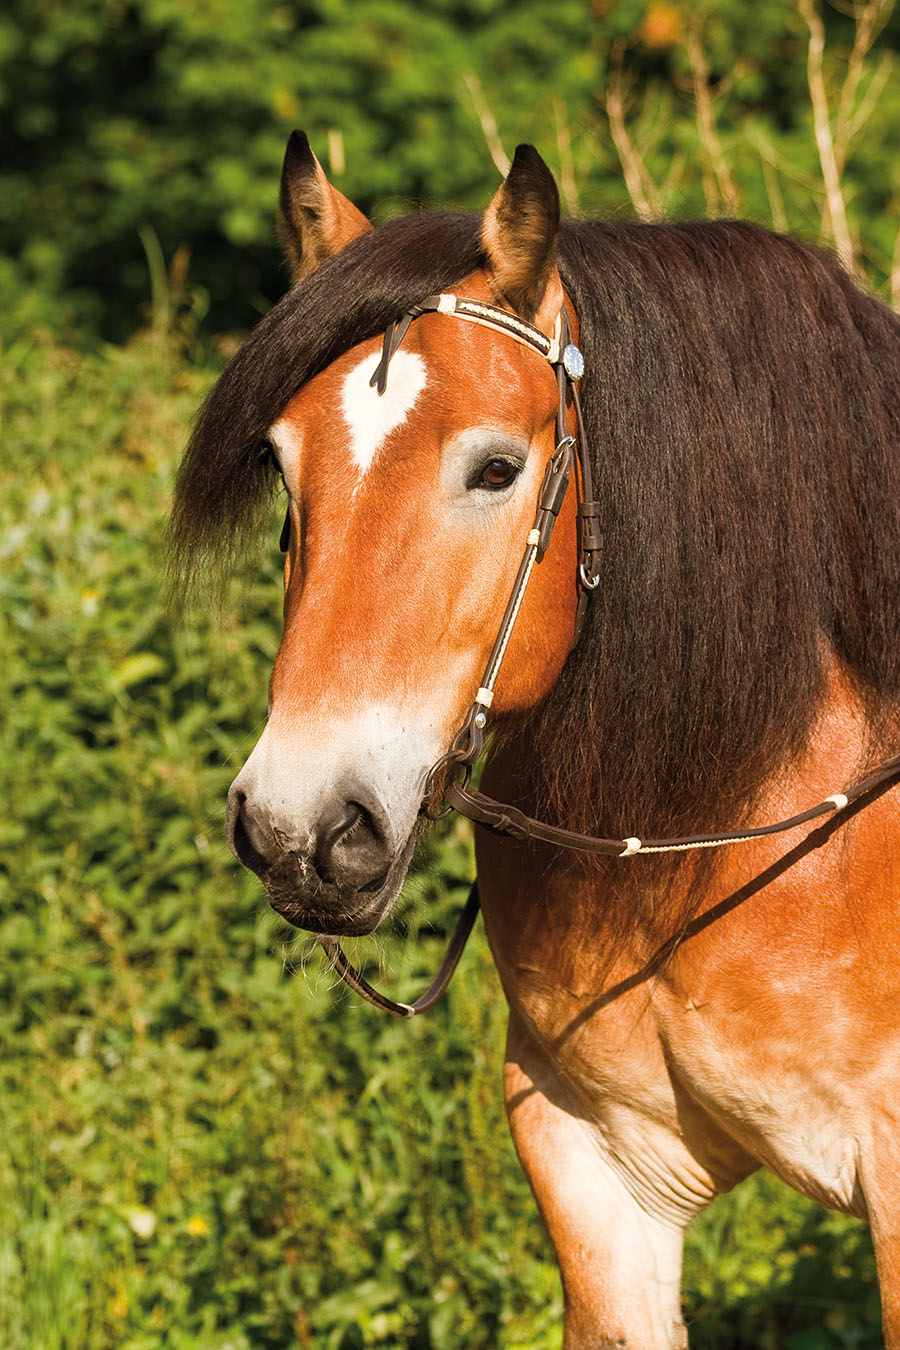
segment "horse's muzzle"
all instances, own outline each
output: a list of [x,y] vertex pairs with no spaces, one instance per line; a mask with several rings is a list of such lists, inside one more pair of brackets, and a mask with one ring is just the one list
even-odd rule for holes
[[405,873],[389,824],[377,803],[364,803],[339,793],[325,805],[312,831],[302,841],[274,825],[267,811],[252,800],[243,789],[233,785],[228,797],[227,838],[236,858],[263,880],[271,906],[294,926],[321,933],[349,935],[372,932],[390,907]]

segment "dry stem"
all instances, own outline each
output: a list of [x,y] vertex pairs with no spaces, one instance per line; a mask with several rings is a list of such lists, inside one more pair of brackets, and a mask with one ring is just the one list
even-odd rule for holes
[[471,98],[473,107],[481,127],[490,155],[500,175],[504,178],[508,175],[511,162],[504,149],[495,119],[488,103],[478,76],[472,71],[466,71],[463,75],[463,80]]
[[637,214],[641,220],[648,221],[659,219],[662,214],[661,203],[658,190],[647,169],[644,160],[636,150],[627,127],[626,114],[626,79],[623,67],[623,54],[621,45],[617,45],[613,53],[613,63],[610,73],[605,98],[605,105],[612,138],[622,169],[627,191]]
[[[807,65],[808,84],[813,111],[816,142],[826,193],[827,217],[838,256],[850,274],[857,274],[856,243],[850,229],[841,184],[841,174],[836,155],[823,68],[825,41],[824,25],[814,0],[797,0],[797,7],[809,30]],[[827,223],[823,217],[823,229]]]
[[843,169],[850,140],[868,116],[877,99],[887,75],[886,70],[880,86],[864,115],[860,118],[861,107],[854,112],[859,87],[865,68],[865,60],[874,42],[886,23],[894,7],[895,0],[853,0],[851,13],[855,21],[855,34],[838,107],[835,141],[836,156],[839,169]]
[[569,216],[577,218],[582,216],[576,181],[572,151],[570,131],[563,103],[559,96],[554,96],[553,104],[560,169],[560,189],[564,205]]
[[686,47],[691,71],[701,152],[702,172],[708,215],[719,215],[722,205],[729,216],[738,216],[740,209],[740,197],[720,141],[710,88],[709,71],[701,38],[702,17],[696,14],[690,25],[686,38]]

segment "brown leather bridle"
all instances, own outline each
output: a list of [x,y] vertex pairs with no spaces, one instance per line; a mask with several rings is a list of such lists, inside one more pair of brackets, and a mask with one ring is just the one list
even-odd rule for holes
[[[560,310],[553,339],[533,325],[497,306],[448,294],[428,296],[386,329],[380,361],[370,383],[384,394],[391,362],[413,320],[426,313],[440,313],[490,327],[529,347],[550,363],[556,375],[559,397],[556,425],[557,444],[544,472],[533,526],[527,536],[521,561],[479,689],[450,748],[426,774],[422,813],[434,820],[455,810],[478,825],[520,841],[534,840],[589,855],[620,857],[719,847],[785,832],[830,813],[841,811],[866,796],[873,800],[900,779],[900,754],[888,761],[873,775],[796,815],[769,825],[726,831],[718,834],[644,840],[635,836],[617,840],[585,835],[544,823],[471,787],[471,770],[483,750],[484,733],[497,679],[534,565],[543,559],[575,465],[576,469],[579,598],[572,645],[578,641],[590,595],[600,581],[600,503],[593,499],[591,466],[577,385],[585,369],[582,354],[573,342],[565,308]],[[412,1004],[397,1003],[373,988],[347,959],[335,937],[318,937],[338,975],[363,998],[393,1016],[411,1018],[432,1006],[448,986],[479,911],[478,884],[474,883],[437,975],[423,995]],[[443,789],[444,810],[434,800],[439,783],[454,771],[460,776]],[[572,401],[576,435],[568,433],[567,406]],[[284,552],[289,539],[289,515],[280,541]]]

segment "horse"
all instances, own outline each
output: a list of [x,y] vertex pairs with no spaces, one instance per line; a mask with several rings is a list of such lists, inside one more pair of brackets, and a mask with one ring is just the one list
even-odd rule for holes
[[[900,810],[889,780],[848,791],[900,742],[900,320],[816,248],[746,222],[620,223],[561,221],[555,178],[533,147],[523,146],[483,215],[421,211],[375,228],[329,181],[302,133],[293,133],[285,155],[278,212],[293,283],[232,359],[202,408],[177,479],[172,531],[183,574],[221,576],[258,532],[279,479],[287,490],[283,635],[271,675],[267,726],[229,792],[227,834],[236,857],[260,876],[272,906],[292,924],[329,938],[372,932],[390,909],[438,801],[478,796],[455,778],[489,737],[480,791],[507,804],[475,835],[483,921],[509,1008],[504,1093],[513,1140],[554,1246],[563,1279],[565,1350],[621,1346],[660,1350],[688,1344],[679,1298],[684,1228],[712,1199],[764,1166],[802,1193],[872,1225],[886,1346],[900,1349],[900,968],[896,959]],[[704,841],[726,825],[742,839],[719,848],[644,849],[646,836]],[[569,850],[564,839],[602,834],[622,841],[611,853]],[[488,689],[483,674],[499,629],[506,646]],[[546,484],[563,469],[577,489],[555,494]],[[832,814],[818,826],[807,806],[821,801]],[[763,827],[787,815],[782,834]]]

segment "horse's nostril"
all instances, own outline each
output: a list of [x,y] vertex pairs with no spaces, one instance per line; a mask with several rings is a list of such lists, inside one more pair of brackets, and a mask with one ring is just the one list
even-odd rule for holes
[[353,788],[337,791],[320,810],[315,828],[291,820],[284,809],[252,791],[233,785],[228,798],[227,829],[229,843],[238,860],[261,877],[272,895],[288,896],[293,910],[305,897],[320,907],[331,904],[352,905],[353,892],[362,892],[360,901],[379,894],[384,888],[394,860],[394,846],[389,824],[377,800],[364,807]]
[[324,882],[331,883],[335,882],[334,861],[335,848],[361,818],[362,809],[353,802],[332,802],[325,810],[319,820],[313,857],[313,863],[317,873]]
[[[233,787],[229,796],[228,810],[229,824],[229,842],[235,855],[242,864],[260,876],[264,873],[271,861],[262,850],[266,847],[266,842],[260,822],[251,819],[251,809],[248,803],[246,794],[241,790]],[[270,847],[274,845],[274,838]]]
[[320,817],[316,831],[312,862],[322,882],[373,892],[381,889],[389,869],[389,856],[383,833],[373,815],[358,802],[337,800],[327,806]]
[[384,872],[371,881],[359,887],[359,891],[365,893],[376,893],[382,889],[386,882],[388,877],[388,872]]

